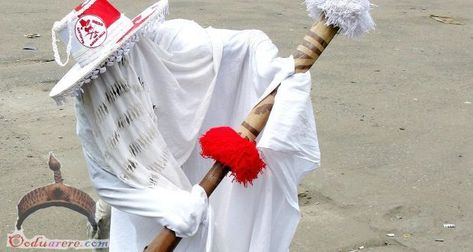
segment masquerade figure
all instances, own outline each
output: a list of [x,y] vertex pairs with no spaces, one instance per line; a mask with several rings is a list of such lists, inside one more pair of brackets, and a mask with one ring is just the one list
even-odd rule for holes
[[[168,7],[167,1],[161,0],[130,21],[106,0],[90,0],[82,3],[53,27],[53,46],[56,62],[65,66],[71,54],[76,63],[49,94],[60,104],[68,94],[75,96],[77,129],[92,182],[100,198],[111,206],[110,251],[143,251],[164,226],[173,231],[177,237],[186,238],[176,247],[176,251],[287,251],[300,219],[297,195],[297,186],[304,174],[319,166],[320,156],[310,95],[311,79],[309,72],[295,74],[295,58],[277,58],[278,50],[264,33],[255,30],[237,31],[201,27],[190,20],[164,20]],[[259,134],[256,145],[248,139],[245,144],[254,146],[259,154],[255,159],[264,169],[255,173],[256,180],[247,180],[234,172],[223,180],[210,199],[198,183],[212,165],[212,160],[202,158],[199,137],[211,128],[224,125],[236,128],[255,105],[277,89],[274,105],[261,109],[261,113],[271,112],[264,131]],[[60,58],[56,45],[56,33],[66,45],[67,57],[65,64]],[[364,16],[371,6],[364,1],[353,8]],[[335,12],[340,7],[333,4],[317,10],[319,14]],[[362,31],[369,30],[373,23],[368,14]],[[220,143],[216,148],[235,148]]]

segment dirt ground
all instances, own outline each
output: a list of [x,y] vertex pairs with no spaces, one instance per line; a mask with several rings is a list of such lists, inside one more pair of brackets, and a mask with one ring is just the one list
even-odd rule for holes
[[[377,24],[376,30],[358,41],[337,36],[312,70],[314,83],[313,97],[323,164],[317,171],[307,176],[300,188],[300,203],[303,216],[290,251],[473,251],[473,21],[472,17],[473,0],[442,1],[438,0],[398,1],[374,0],[373,16]],[[66,71],[53,62],[50,33],[51,23],[61,18],[78,2],[69,0],[11,1],[1,0],[0,5],[0,195],[0,251],[4,251],[7,232],[14,231],[17,201],[29,190],[53,182],[53,177],[46,164],[48,151],[54,151],[63,164],[62,172],[66,183],[94,195],[75,131],[72,103],[58,108],[48,96],[48,92]],[[255,1],[211,0],[201,1],[170,0],[170,18],[192,19],[204,26],[237,29],[260,29],[267,33],[280,49],[282,56],[288,56],[301,40],[311,23],[300,1],[265,0]],[[42,234],[50,238],[85,239],[85,221],[83,217],[65,209],[51,208],[36,213],[23,224],[26,236]],[[148,0],[131,1],[113,0],[129,16],[133,16],[153,2]],[[462,24],[456,25],[435,21],[430,15],[449,16]],[[29,40],[23,34],[38,33],[41,37]],[[455,224],[457,228],[444,228],[445,223]],[[36,50],[23,50],[26,46]]]

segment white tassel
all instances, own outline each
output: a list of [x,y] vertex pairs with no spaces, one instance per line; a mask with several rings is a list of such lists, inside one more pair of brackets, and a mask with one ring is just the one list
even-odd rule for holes
[[[52,39],[52,47],[54,55],[55,60],[57,64],[63,67],[69,62],[71,51],[72,31],[74,30],[71,23],[71,14],[68,14],[63,20],[54,22],[53,27],[51,31]],[[66,61],[62,62],[57,46],[57,41],[56,33],[63,29],[68,29],[68,41],[66,47]],[[79,16],[93,4],[97,0],[89,0],[84,2],[83,3],[81,8],[78,12],[74,12],[74,16]]]
[[[68,21],[65,23],[61,23],[57,21],[56,21],[53,26],[52,30],[51,31],[52,41],[52,45],[54,56],[54,58],[57,64],[63,67],[69,62],[71,50],[72,32],[72,27],[70,27],[70,22]],[[61,60],[57,46],[57,39],[56,35],[57,31],[62,30],[64,26],[68,27],[65,29],[69,29],[68,34],[68,41],[66,47],[66,52],[67,56],[66,57],[66,61],[64,62]]]
[[304,0],[310,17],[317,21],[321,18],[322,14],[325,17],[327,25],[332,25],[339,28],[339,33],[351,37],[357,37],[374,29],[375,24],[369,12],[372,6],[372,4],[367,0]]

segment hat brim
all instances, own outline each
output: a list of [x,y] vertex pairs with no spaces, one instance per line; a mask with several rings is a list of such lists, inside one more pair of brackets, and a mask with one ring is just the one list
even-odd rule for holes
[[83,67],[76,63],[60,80],[52,89],[48,95],[52,98],[57,99],[66,95],[79,88],[80,88],[79,83],[90,73],[101,66],[113,53],[125,44],[128,40],[130,38],[151,21],[155,19],[158,15],[163,15],[167,13],[167,8],[168,4],[167,0],[160,0],[160,1],[150,6],[132,20],[133,25],[129,30],[124,33],[122,37],[117,40],[117,42],[103,49],[101,55],[95,60]]

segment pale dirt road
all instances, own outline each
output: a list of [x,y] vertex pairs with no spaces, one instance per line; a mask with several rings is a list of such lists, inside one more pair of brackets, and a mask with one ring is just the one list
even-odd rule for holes
[[[322,167],[306,178],[301,186],[300,202],[303,216],[291,250],[304,252],[327,251],[473,251],[473,103],[473,73],[473,2],[469,0],[447,1],[434,0],[404,1],[377,1],[373,13],[378,29],[359,41],[337,37],[312,70],[314,83],[313,96],[322,155]],[[1,192],[0,227],[0,251],[4,250],[6,234],[14,229],[17,201],[29,190],[52,182],[52,175],[45,164],[48,152],[54,150],[63,163],[63,175],[67,183],[94,195],[86,171],[79,144],[74,132],[74,118],[71,104],[58,108],[48,97],[48,91],[65,71],[51,61],[50,29],[53,21],[62,18],[77,1],[11,1],[1,0],[0,5],[0,144],[0,188]],[[266,32],[280,49],[282,56],[287,56],[298,43],[311,23],[299,1],[216,1],[176,1],[171,1],[171,18],[191,18],[204,26],[239,29],[260,29]],[[38,212],[27,220],[23,227],[27,236],[40,234],[59,239],[85,239],[85,220],[79,215],[65,209],[50,209]],[[131,17],[153,1],[116,1],[115,3]],[[429,18],[430,14],[453,17],[464,25],[444,24]],[[41,38],[27,39],[23,34],[40,33]],[[444,229],[443,223],[456,223],[456,229]],[[21,50],[26,46],[37,47],[35,51]],[[391,232],[395,237],[386,237]]]

